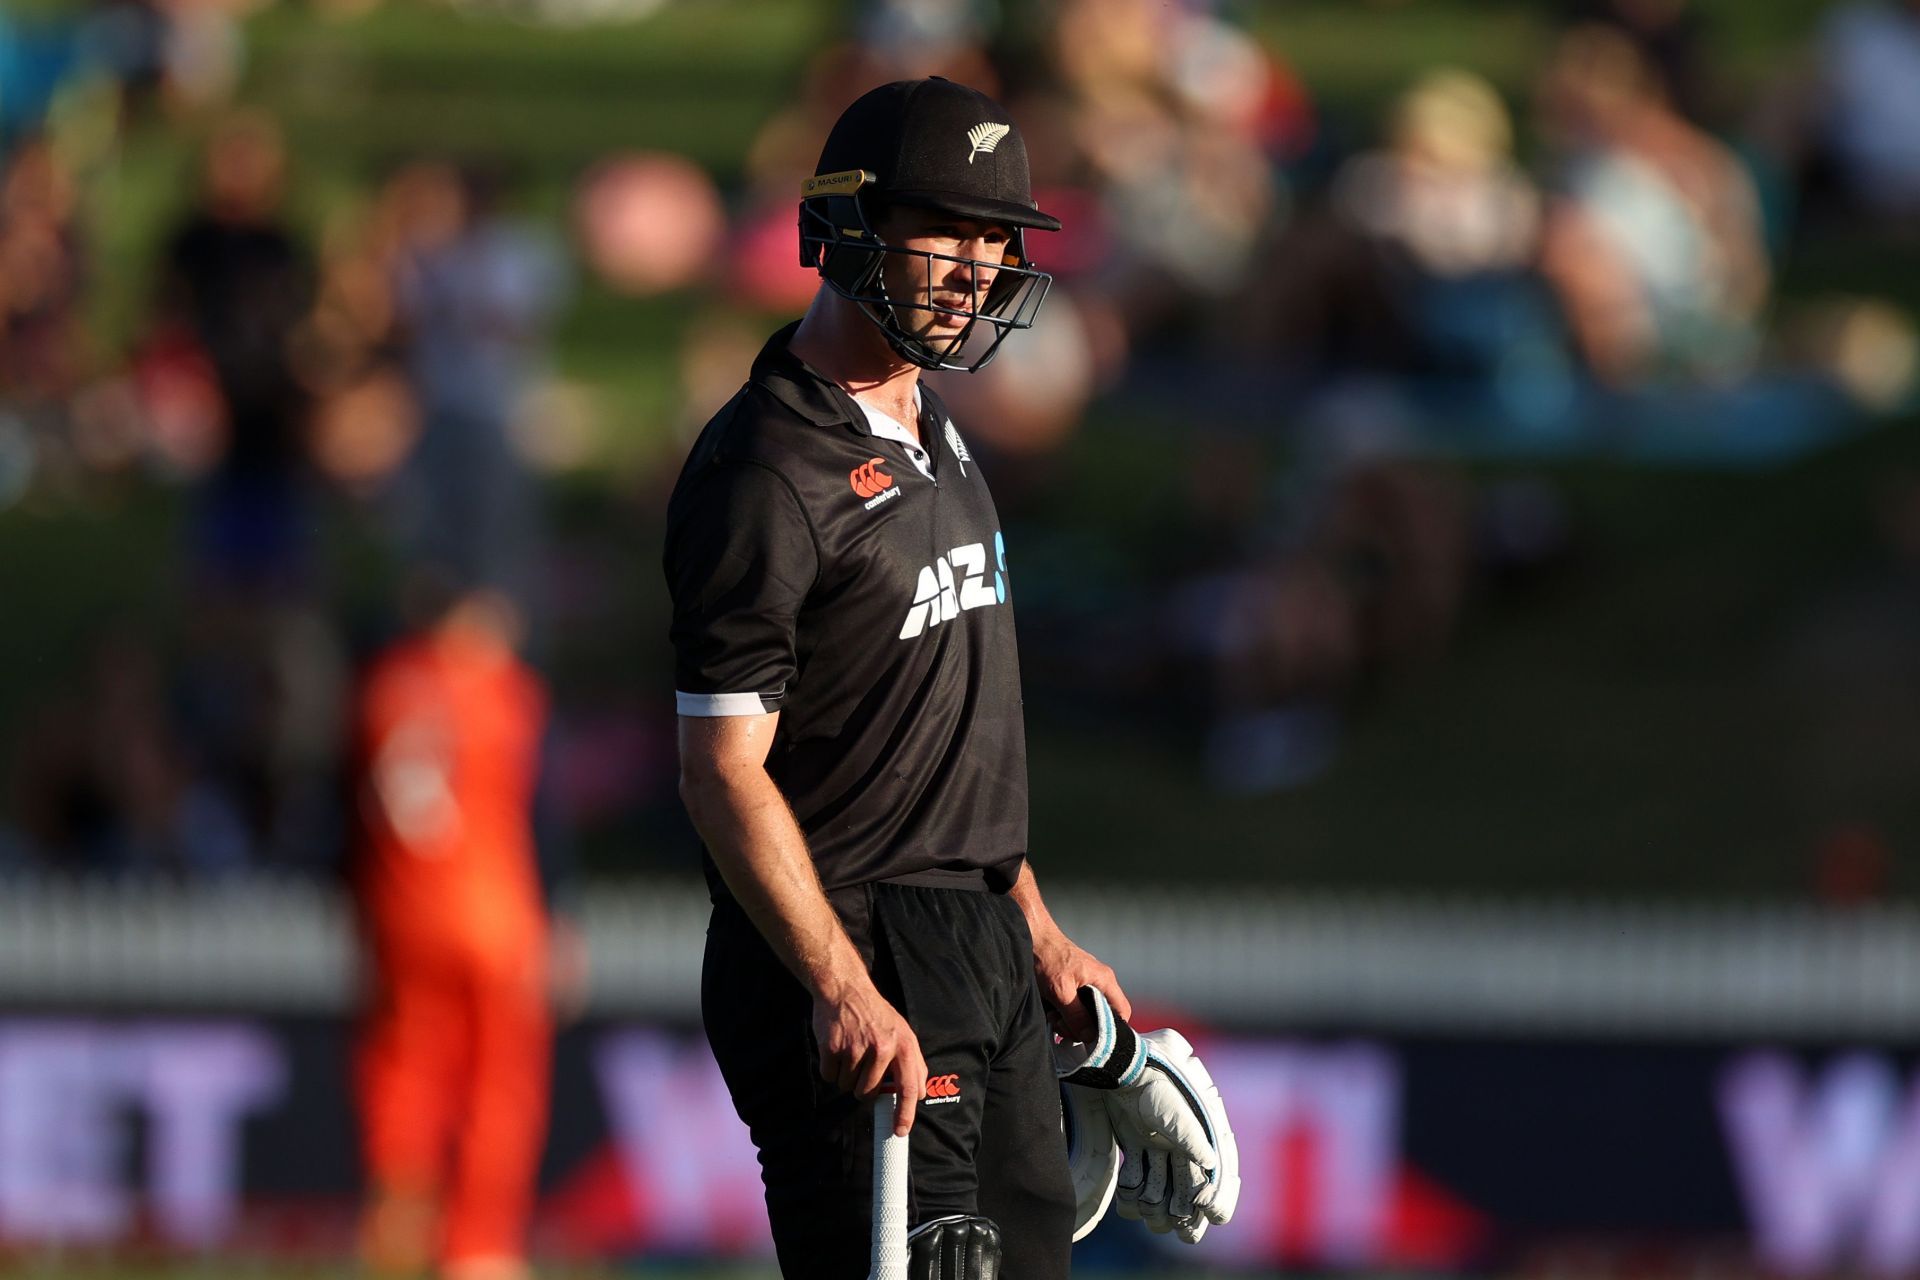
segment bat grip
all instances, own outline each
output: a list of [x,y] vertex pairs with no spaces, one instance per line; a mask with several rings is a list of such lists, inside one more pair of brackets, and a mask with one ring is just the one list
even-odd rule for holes
[[884,1092],[875,1098],[873,1116],[874,1131],[871,1257],[870,1280],[908,1280],[908,1137],[893,1134],[898,1095]]

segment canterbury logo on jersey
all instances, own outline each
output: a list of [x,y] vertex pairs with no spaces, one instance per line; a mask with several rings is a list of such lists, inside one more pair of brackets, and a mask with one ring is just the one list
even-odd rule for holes
[[898,497],[901,491],[889,474],[879,470],[885,460],[875,456],[849,473],[850,485],[856,495],[868,501],[864,504],[866,509],[871,510],[889,500]]
[[875,457],[850,471],[849,476],[852,489],[860,498],[873,498],[894,483],[891,476],[879,470],[885,459]]
[[927,1105],[935,1105],[941,1103],[951,1103],[959,1101],[961,1092],[958,1073],[930,1077],[927,1082],[924,1097]]
[[987,581],[988,555],[983,543],[961,545],[920,570],[914,600],[899,631],[899,639],[911,639],[958,616],[961,611],[1001,604],[1006,600],[1005,549],[1002,534],[995,533],[991,584]]

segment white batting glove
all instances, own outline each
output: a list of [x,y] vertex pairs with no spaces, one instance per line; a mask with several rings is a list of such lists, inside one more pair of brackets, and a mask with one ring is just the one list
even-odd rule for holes
[[1094,1016],[1096,1030],[1092,1043],[1057,1048],[1057,1065],[1065,1082],[1101,1090],[1121,1157],[1114,1202],[1120,1217],[1144,1221],[1155,1232],[1177,1231],[1188,1243],[1198,1242],[1210,1224],[1229,1222],[1237,1203],[1240,1183],[1236,1145],[1218,1089],[1184,1037],[1170,1028],[1138,1035],[1113,1013],[1099,992],[1086,987],[1080,995]]
[[1224,1224],[1232,1218],[1239,1192],[1237,1149],[1217,1086],[1186,1040],[1176,1030],[1164,1029],[1143,1034],[1146,1064],[1137,1082],[1114,1089],[1106,1098],[1122,1160],[1115,1196],[1116,1210],[1122,1217],[1143,1220],[1152,1231],[1176,1231],[1189,1243],[1199,1240],[1210,1223]]

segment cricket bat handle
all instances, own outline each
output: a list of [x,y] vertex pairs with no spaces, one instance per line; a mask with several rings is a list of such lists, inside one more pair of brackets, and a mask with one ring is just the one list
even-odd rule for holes
[[893,1134],[898,1095],[884,1092],[875,1098],[873,1115],[874,1133],[870,1280],[907,1280],[909,1255],[908,1244],[908,1137]]

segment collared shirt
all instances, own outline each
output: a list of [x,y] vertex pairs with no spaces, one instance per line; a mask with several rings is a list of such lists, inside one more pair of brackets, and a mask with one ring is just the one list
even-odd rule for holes
[[[907,457],[927,480],[933,479],[931,455],[916,436],[892,416],[856,398],[855,403],[865,414],[871,434],[878,438],[891,440],[901,445]],[[924,402],[916,386],[915,397],[916,409],[924,413]]]
[[678,709],[688,716],[780,713],[767,768],[794,811],[827,889],[939,870],[983,870],[1003,889],[1017,876],[1028,843],[1026,758],[1010,581],[998,516],[983,479],[936,394],[922,390],[918,442],[903,428],[882,431],[852,396],[790,354],[791,325],[768,341],[743,389],[708,423],[690,453],[669,505],[665,568],[672,597]]

